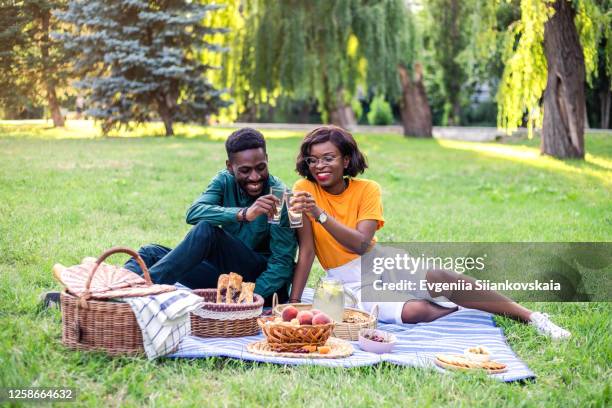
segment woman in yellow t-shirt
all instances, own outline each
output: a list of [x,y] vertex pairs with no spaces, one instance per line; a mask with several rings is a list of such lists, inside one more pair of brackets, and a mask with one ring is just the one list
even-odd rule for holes
[[[359,300],[361,284],[361,255],[373,249],[376,243],[375,232],[384,226],[383,210],[380,186],[374,181],[355,178],[367,168],[367,163],[351,134],[345,130],[335,126],[322,126],[310,132],[302,142],[295,169],[304,179],[298,180],[293,187],[295,196],[291,204],[292,211],[301,212],[306,215],[302,227],[298,229],[299,253],[289,302],[299,302],[316,254],[328,276],[342,281],[346,288],[356,294]],[[534,325],[540,333],[553,338],[567,338],[570,333],[551,322],[545,314],[530,311],[496,292],[480,290],[477,302],[473,295],[467,297],[452,291],[442,292],[416,291],[408,302],[379,302],[379,320],[392,323],[415,323],[432,321],[455,311],[458,305],[508,316]],[[445,270],[423,270],[424,279],[433,283],[457,283],[459,279],[474,282],[472,278]],[[450,307],[445,307],[434,298],[441,295],[455,303]],[[374,304],[360,301],[359,307],[369,311]]]

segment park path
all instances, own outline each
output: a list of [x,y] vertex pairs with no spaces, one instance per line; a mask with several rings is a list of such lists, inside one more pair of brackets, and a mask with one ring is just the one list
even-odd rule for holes
[[[505,132],[494,127],[442,126],[433,126],[433,138],[480,142],[484,142],[493,141],[502,137],[507,136]],[[258,129],[288,130],[308,132],[321,124],[300,124],[278,123],[237,123],[229,125],[220,125],[220,127],[252,127]],[[403,135],[403,129],[400,125],[381,126],[359,125],[350,129],[353,133],[374,134],[392,134]],[[612,134],[612,130],[592,129],[585,129],[586,132],[593,133]],[[511,134],[513,136],[527,136],[527,128],[520,128]]]

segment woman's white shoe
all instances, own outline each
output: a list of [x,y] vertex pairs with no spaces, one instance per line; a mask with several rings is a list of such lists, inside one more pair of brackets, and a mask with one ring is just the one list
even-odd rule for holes
[[535,327],[537,331],[541,334],[549,337],[554,340],[565,339],[571,336],[570,332],[558,326],[551,321],[548,315],[549,314],[537,312],[533,312],[530,317],[530,321],[529,324]]

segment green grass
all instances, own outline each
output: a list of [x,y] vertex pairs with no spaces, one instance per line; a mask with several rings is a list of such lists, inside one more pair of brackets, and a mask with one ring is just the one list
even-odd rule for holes
[[[48,129],[45,124],[0,123],[0,387],[69,386],[79,390],[77,405],[152,406],[382,406],[430,405],[489,406],[610,406],[612,367],[610,303],[532,304],[527,305],[552,314],[555,320],[575,334],[570,341],[558,344],[536,335],[531,328],[502,318],[496,320],[503,326],[513,350],[539,375],[535,384],[505,384],[479,376],[460,374],[443,375],[431,370],[398,367],[386,364],[374,367],[342,370],[306,367],[291,368],[221,359],[148,361],[142,358],[109,358],[101,354],[69,352],[61,346],[61,318],[58,310],[40,310],[37,298],[42,291],[59,288],[50,271],[55,261],[70,265],[114,245],[139,246],[153,241],[173,247],[189,229],[183,220],[187,208],[225,161],[222,139],[230,132],[226,129],[183,126],[177,128],[178,137],[100,137],[88,123],[73,124],[66,130]],[[586,162],[561,161],[538,156],[535,140],[506,143],[474,143],[407,139],[394,135],[356,135],[372,166],[365,175],[381,183],[387,223],[377,236],[383,241],[612,241],[612,136],[588,135]],[[291,184],[297,178],[292,168],[301,136],[300,132],[267,131],[271,172]],[[142,136],[159,133],[159,128],[149,127],[134,133]],[[118,263],[125,259],[119,256],[112,259]],[[323,272],[317,267],[314,278]]]

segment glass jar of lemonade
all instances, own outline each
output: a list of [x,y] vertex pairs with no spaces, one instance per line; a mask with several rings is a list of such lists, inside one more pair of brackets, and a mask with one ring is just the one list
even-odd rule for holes
[[319,280],[315,291],[313,303],[313,308],[323,311],[333,320],[337,322],[342,322],[344,313],[345,301],[345,291],[340,280],[324,277]]

